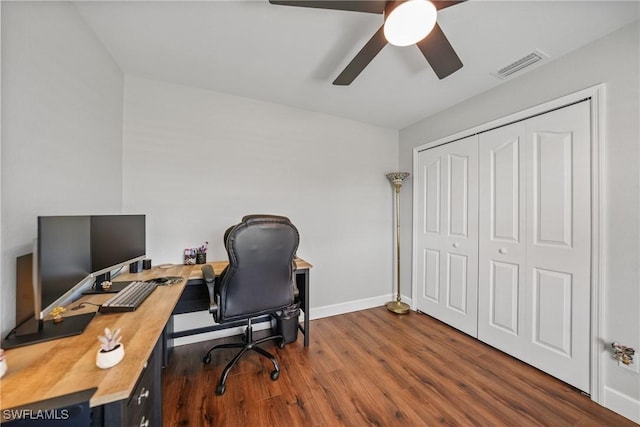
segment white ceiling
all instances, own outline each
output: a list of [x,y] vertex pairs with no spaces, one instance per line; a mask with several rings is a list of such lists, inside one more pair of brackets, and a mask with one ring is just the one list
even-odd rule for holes
[[382,16],[373,14],[271,5],[267,0],[237,1],[100,1],[76,2],[77,8],[125,73],[242,96],[324,113],[391,128],[400,129],[504,82],[490,74],[539,48],[554,60],[639,18],[640,1],[626,1],[497,1],[473,0],[442,10],[437,20],[464,64],[463,69],[439,81],[416,46],[396,47],[388,44],[350,86],[332,86],[334,79],[382,24]]

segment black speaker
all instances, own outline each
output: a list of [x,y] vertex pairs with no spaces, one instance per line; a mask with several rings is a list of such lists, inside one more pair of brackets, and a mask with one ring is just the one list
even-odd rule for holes
[[138,261],[131,263],[129,266],[129,272],[132,273],[138,273],[142,271],[142,261]]

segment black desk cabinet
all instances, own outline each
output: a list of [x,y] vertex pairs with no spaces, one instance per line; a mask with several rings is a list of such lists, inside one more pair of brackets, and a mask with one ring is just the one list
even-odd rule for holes
[[153,352],[146,365],[131,396],[127,399],[107,404],[93,409],[92,414],[93,425],[107,427],[141,427],[162,426],[162,383],[161,379],[162,359],[162,339],[160,339],[154,348]]

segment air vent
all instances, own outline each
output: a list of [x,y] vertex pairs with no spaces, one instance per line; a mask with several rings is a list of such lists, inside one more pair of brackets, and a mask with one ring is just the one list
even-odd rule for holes
[[495,76],[501,79],[506,79],[514,74],[519,72],[534,65],[535,64],[549,57],[538,49],[522,58],[504,67],[495,73],[491,73]]

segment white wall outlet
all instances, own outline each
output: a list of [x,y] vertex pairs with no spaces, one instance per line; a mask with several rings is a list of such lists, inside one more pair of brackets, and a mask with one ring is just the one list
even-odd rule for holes
[[634,361],[629,365],[624,364],[622,361],[618,361],[618,366],[619,366],[627,370],[629,370],[636,373],[640,373],[640,364]]

